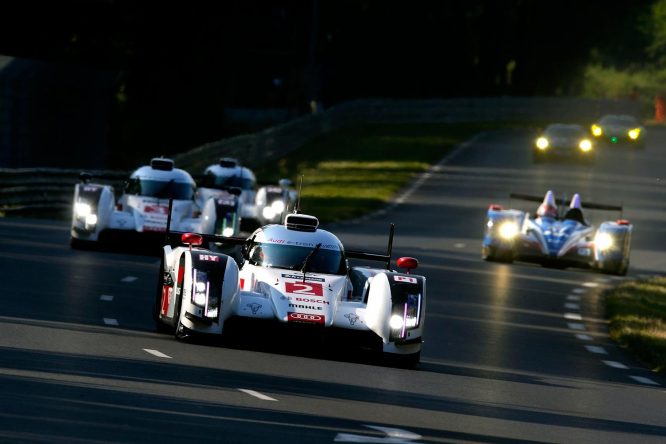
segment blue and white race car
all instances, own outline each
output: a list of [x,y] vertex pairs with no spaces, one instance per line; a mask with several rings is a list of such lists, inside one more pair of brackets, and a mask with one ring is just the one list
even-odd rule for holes
[[[487,212],[485,230],[482,246],[482,258],[486,260],[507,262],[518,261],[535,262],[547,266],[560,268],[571,267],[593,268],[607,273],[625,275],[629,267],[632,231],[633,225],[623,218],[602,222],[597,229],[589,223],[583,212],[583,208],[621,212],[623,207],[582,202],[578,193],[574,195],[565,211],[561,212],[552,191],[548,191],[544,198],[518,194],[511,194],[512,198],[541,202],[534,216],[525,211],[514,209],[505,209],[496,204],[490,205]],[[566,200],[560,200],[559,205],[566,205]]]
[[154,158],[149,165],[140,167],[132,173],[125,183],[120,197],[116,198],[113,186],[89,182],[93,176],[85,173],[81,174],[81,183],[75,184],[70,241],[72,247],[78,247],[107,239],[111,241],[116,237],[126,238],[131,235],[144,240],[152,238],[163,240],[168,218],[169,201],[172,200],[171,225],[182,230],[190,230],[205,233],[213,233],[217,218],[216,210],[213,202],[208,202],[201,208],[194,202],[195,183],[190,174],[185,171],[174,167],[172,159]]
[[[195,334],[224,334],[226,325],[233,320],[238,322],[259,321],[281,325],[295,324],[314,331],[344,330],[356,338],[355,344],[371,344],[379,351],[405,365],[412,366],[419,362],[423,338],[426,301],[426,277],[408,273],[418,265],[417,259],[405,257],[397,259],[397,266],[407,269],[406,274],[390,270],[392,230],[387,255],[348,251],[334,234],[319,228],[317,217],[294,213],[287,215],[283,224],[272,224],[259,228],[248,238],[223,238],[191,233],[171,233],[187,245],[173,248],[169,243],[164,248],[153,312],[158,330],[173,332],[178,339]],[[199,247],[204,242],[235,242],[243,245],[243,259],[240,266],[227,255]],[[348,259],[383,261],[384,269],[349,265]]]

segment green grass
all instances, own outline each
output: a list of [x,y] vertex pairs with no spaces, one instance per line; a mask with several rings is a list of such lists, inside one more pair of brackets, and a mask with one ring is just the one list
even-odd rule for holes
[[478,132],[491,126],[478,124],[397,124],[393,125],[363,125],[348,127],[327,133],[314,139],[274,164],[255,169],[262,183],[274,183],[282,177],[290,177],[297,187],[302,173],[303,183],[301,202],[302,211],[317,216],[323,223],[358,217],[381,207],[386,203],[417,174],[425,170],[440,159],[454,147]]
[[666,278],[660,277],[647,280],[628,281],[605,293],[607,315],[610,321],[610,336],[622,347],[627,349],[641,361],[655,371],[666,372]]

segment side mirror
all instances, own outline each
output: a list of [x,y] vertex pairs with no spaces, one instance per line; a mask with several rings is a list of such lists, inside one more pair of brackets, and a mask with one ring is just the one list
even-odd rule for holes
[[85,184],[85,183],[89,183],[92,178],[92,174],[85,172],[81,172],[79,175],[79,181]]
[[418,260],[414,258],[410,257],[399,257],[396,262],[397,266],[401,268],[405,268],[407,270],[406,273],[409,274],[411,270],[412,270],[418,267]]
[[293,186],[293,182],[290,179],[284,178],[278,181],[279,186],[283,188],[287,188]]
[[181,242],[184,244],[192,246],[192,245],[197,246],[202,245],[203,241],[203,237],[199,234],[193,233],[184,233],[181,237]]

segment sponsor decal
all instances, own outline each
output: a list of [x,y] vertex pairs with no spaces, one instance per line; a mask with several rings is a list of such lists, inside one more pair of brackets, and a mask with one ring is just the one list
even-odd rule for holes
[[144,212],[146,213],[150,213],[166,215],[168,214],[168,207],[163,205],[154,205],[146,204],[144,207]]
[[313,310],[317,310],[321,311],[323,308],[320,306],[313,306],[303,305],[291,303],[289,305],[290,308],[295,308]]
[[218,256],[207,254],[199,254],[199,260],[205,261],[216,262],[220,262],[220,257]]
[[150,225],[144,225],[143,230],[145,232],[165,232],[166,230],[166,228],[165,227]]
[[325,324],[325,316],[317,314],[311,314],[295,312],[288,312],[288,321],[293,322],[297,322],[317,324]]
[[262,304],[256,303],[251,303],[246,305],[249,307],[253,315],[256,315],[259,310],[262,306]]
[[413,277],[396,275],[395,274],[394,279],[396,282],[405,282],[415,284],[417,283],[417,279]]
[[[292,299],[297,302],[309,303],[318,304],[330,305],[329,301],[318,299],[307,298],[301,297],[296,297]],[[293,298],[288,298],[291,299]]]
[[321,284],[317,283],[290,282],[285,282],[285,291],[288,293],[311,296],[319,296],[323,297],[323,288]]
[[217,198],[216,201],[217,205],[224,206],[233,206],[235,205],[235,201],[233,199],[225,198]]
[[[303,242],[281,239],[269,238],[266,243],[272,243],[277,244],[299,246],[313,248],[317,245],[317,243],[307,242]],[[336,250],[340,250],[340,246],[335,244],[324,244],[322,243],[320,247],[322,249]]]
[[[303,280],[303,276],[288,274],[281,274],[281,278],[282,277],[286,279],[293,279],[302,281]],[[324,278],[313,277],[307,276],[305,281],[324,282],[326,282]]]
[[355,324],[359,318],[359,316],[353,313],[348,313],[343,316],[349,320],[350,325],[355,325]]

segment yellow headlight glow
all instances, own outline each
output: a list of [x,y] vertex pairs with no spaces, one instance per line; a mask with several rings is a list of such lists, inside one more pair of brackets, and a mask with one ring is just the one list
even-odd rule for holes
[[595,124],[594,126],[593,124],[591,128],[593,136],[597,137],[601,136],[603,133],[603,132],[602,128]]
[[584,139],[579,142],[579,147],[583,152],[587,152],[591,151],[592,147],[592,143],[588,139]]
[[636,129],[631,129],[628,133],[629,138],[633,140],[637,140],[640,135],[640,129],[638,128],[634,128]]
[[538,149],[543,150],[547,149],[549,145],[549,142],[547,138],[543,137],[539,137],[536,141],[536,145]]
[[507,240],[513,239],[518,233],[518,225],[514,222],[505,222],[499,226],[499,233],[501,237]]
[[607,233],[600,233],[596,236],[595,240],[595,244],[596,248],[602,251],[604,251],[612,247],[613,245],[613,239],[611,235]]

